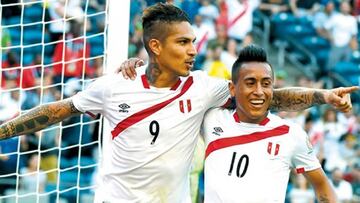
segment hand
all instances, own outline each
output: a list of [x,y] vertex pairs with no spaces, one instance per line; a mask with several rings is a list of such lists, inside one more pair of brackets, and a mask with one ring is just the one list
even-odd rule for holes
[[326,95],[325,93],[325,102],[335,107],[335,109],[336,109],[343,112],[348,112],[352,109],[352,105],[351,101],[350,94],[351,93],[360,89],[360,87],[358,86],[354,86],[350,87],[342,87],[333,89],[328,91]]
[[9,157],[8,155],[0,154],[0,160],[2,161],[6,161],[10,158]]
[[145,64],[143,60],[136,58],[129,58],[128,60],[124,61],[118,69],[116,69],[115,73],[117,73],[121,72],[124,78],[127,79],[135,80],[135,79],[137,75],[135,69],[136,68],[144,65]]

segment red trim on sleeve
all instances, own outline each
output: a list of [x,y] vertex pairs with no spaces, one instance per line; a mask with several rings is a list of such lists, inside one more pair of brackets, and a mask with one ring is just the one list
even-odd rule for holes
[[300,167],[302,168],[298,168],[296,169],[296,173],[300,174],[305,172],[305,171],[304,167]]
[[206,150],[205,158],[206,158],[213,152],[217,150],[237,145],[250,143],[271,137],[280,136],[288,133],[289,131],[289,126],[285,125],[283,125],[273,129],[261,132],[256,132],[249,134],[245,135],[241,135],[233,137],[229,137],[215,140],[210,143],[209,144]]
[[193,78],[191,75],[185,82],[184,86],[181,90],[181,92],[172,98],[145,109],[134,114],[128,117],[117,124],[115,128],[111,131],[112,135],[112,139],[116,138],[118,135],[126,129],[140,121],[160,110],[169,104],[173,101],[180,97],[189,90],[193,83]]

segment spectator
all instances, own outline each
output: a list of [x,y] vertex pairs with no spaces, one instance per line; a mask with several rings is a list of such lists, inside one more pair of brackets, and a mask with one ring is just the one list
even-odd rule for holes
[[[11,45],[11,37],[9,31],[5,27],[1,27],[0,30],[1,46],[1,47],[5,48],[6,47],[10,47]],[[8,53],[8,49],[4,49],[6,50],[1,50],[6,53],[7,51]]]
[[342,61],[350,61],[352,54],[352,50],[357,50],[357,35],[358,31],[356,18],[351,15],[351,7],[348,1],[343,1],[340,5],[340,13],[333,15],[325,25],[326,30],[330,33],[330,38],[332,45],[330,52],[327,67],[329,71],[335,66],[337,62]]
[[268,16],[271,16],[275,14],[283,12],[287,12],[289,9],[289,7],[288,0],[262,0],[260,5],[259,8],[262,11]]
[[238,45],[235,39],[229,39],[226,44],[226,48],[222,51],[220,58],[220,59],[225,65],[230,72],[231,74],[232,66],[236,60],[237,59],[238,51],[237,52]]
[[199,0],[183,0],[181,4],[181,8],[187,13],[191,22],[194,23],[195,16],[198,14],[198,11],[201,5],[199,2]]
[[319,8],[320,7],[319,0],[305,0],[307,1],[299,0],[290,0],[289,5],[290,3],[290,8],[295,17],[307,17],[311,18],[314,14]]
[[228,11],[228,24],[227,28],[229,37],[234,39],[243,47],[252,43],[253,40],[251,35],[253,19],[253,11],[259,6],[260,2],[259,0],[226,0]]
[[215,29],[215,22],[216,20],[219,16],[219,11],[217,7],[208,0],[202,0],[201,3],[201,5],[197,13],[203,17],[203,22],[214,29]]
[[196,15],[194,24],[192,26],[195,35],[197,39],[195,45],[199,55],[198,54],[198,58],[204,57],[206,53],[208,42],[210,40],[214,39],[216,36],[214,26],[204,22],[204,17],[201,15]]
[[39,166],[39,155],[36,153],[32,154],[31,154],[29,158],[26,166],[22,168],[21,169],[20,173],[23,175],[21,175],[20,184],[21,188],[27,193],[41,193],[45,192],[46,176],[43,172],[42,170],[38,170]]
[[346,171],[353,163],[354,157],[356,157],[355,150],[354,151],[355,147],[357,141],[355,136],[353,134],[347,133],[341,137],[341,139],[339,147],[339,153],[343,161],[344,160],[346,162],[347,166],[346,167]]
[[223,47],[220,45],[222,44],[215,44],[208,48],[208,52],[209,52],[207,60],[205,61],[204,68],[204,72],[205,70],[208,74],[208,75],[229,80],[231,79],[231,67],[226,67],[225,63],[224,63],[220,60],[221,54],[223,51]]
[[64,38],[65,39],[64,33],[67,34],[70,30],[70,26],[68,22],[67,18],[73,17],[77,17],[76,19],[79,23],[83,22],[83,11],[80,4],[82,2],[78,0],[52,0],[48,1],[48,8],[50,17],[52,22],[50,24],[49,30],[50,32],[51,42],[60,40]]
[[324,26],[325,26],[330,19],[337,13],[335,9],[335,5],[334,0],[326,0],[323,7],[318,11],[315,13],[313,22],[313,26],[315,29],[318,35],[328,40],[332,39],[331,38],[326,30]]
[[334,168],[331,173],[331,182],[334,188],[336,195],[338,199],[338,203],[350,203],[352,198],[352,192],[353,194],[352,188],[350,183],[343,179],[343,171],[338,168]]
[[302,174],[293,174],[294,187],[290,189],[289,195],[290,201],[292,203],[314,203],[315,201],[315,195],[313,191],[310,187],[310,185],[306,179]]
[[322,127],[324,134],[324,153],[326,161],[325,162],[325,168],[323,168],[327,171],[331,171],[335,168],[339,168],[343,171],[345,171],[347,163],[342,158],[339,151],[340,145],[339,141],[342,135],[346,133],[346,128],[339,122],[338,121],[337,117],[337,113],[334,109],[330,108],[328,108],[324,113],[322,123]]
[[[66,41],[61,41],[56,45],[53,58],[54,66],[54,82],[57,83],[65,82],[72,77],[81,78],[85,75],[91,75],[94,73],[92,68],[89,65],[89,61],[87,60],[90,56],[90,45],[84,41],[85,37],[82,32],[83,28],[83,24],[79,24],[75,22],[72,22],[71,31],[66,37]],[[62,77],[64,79],[62,82]]]

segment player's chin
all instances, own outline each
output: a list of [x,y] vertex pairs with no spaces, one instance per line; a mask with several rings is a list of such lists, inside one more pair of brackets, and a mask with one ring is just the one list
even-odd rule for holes
[[185,70],[181,72],[180,71],[179,76],[184,77],[186,77],[190,75],[190,70]]

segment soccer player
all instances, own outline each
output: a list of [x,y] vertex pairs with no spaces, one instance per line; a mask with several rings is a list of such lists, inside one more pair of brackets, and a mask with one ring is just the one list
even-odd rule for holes
[[[194,43],[195,37],[187,15],[180,9],[170,4],[160,3],[149,7],[143,11],[143,39],[150,61],[148,65],[137,69],[139,76],[133,80],[127,80],[115,74],[106,75],[96,80],[85,90],[68,99],[40,106],[0,126],[0,139],[8,138],[37,131],[50,125],[61,121],[70,116],[82,113],[102,114],[109,123],[111,129],[111,134],[105,135],[103,145],[103,156],[101,162],[98,187],[95,196],[95,202],[191,202],[189,188],[189,171],[203,116],[208,109],[224,105],[229,99],[228,82],[209,77],[201,71],[191,72],[196,54]],[[345,111],[351,109],[351,102],[345,96],[357,88],[342,88],[333,90],[302,90],[296,91],[287,89],[274,93],[276,97],[273,108],[285,110],[300,110],[315,104],[330,103]]]
[[290,172],[293,168],[299,173],[303,173],[315,190],[318,202],[336,202],[336,196],[312,149],[308,136],[300,126],[285,120],[269,112],[269,107],[273,96],[274,74],[272,67],[268,62],[265,51],[257,46],[251,45],[241,50],[232,70],[232,82],[229,86],[231,94],[236,99],[236,109],[215,108],[210,110],[205,114],[202,130],[206,145],[205,162],[205,202],[209,203],[222,202],[284,202]]

